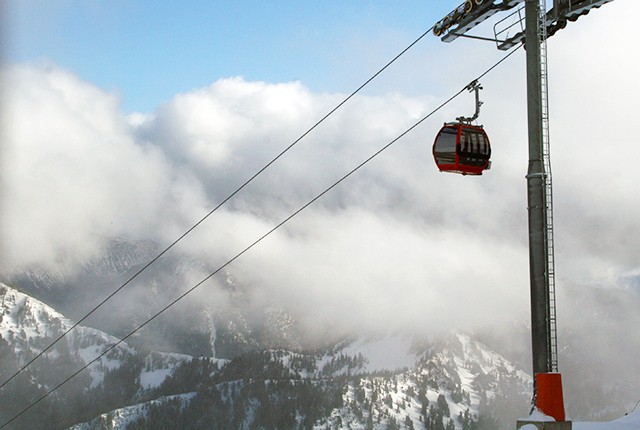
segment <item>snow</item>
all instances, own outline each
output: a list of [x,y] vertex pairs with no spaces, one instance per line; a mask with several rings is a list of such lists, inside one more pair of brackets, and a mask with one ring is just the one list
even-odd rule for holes
[[44,337],[51,334],[51,330],[49,326],[52,320],[58,320],[61,324],[63,330],[71,325],[71,322],[61,314],[44,304],[1,283],[0,286],[4,291],[2,301],[3,306],[1,314],[7,317],[0,326],[0,333],[5,339],[11,333],[16,336],[23,337],[23,332],[25,338],[37,338]]
[[489,349],[486,345],[482,345],[475,341],[469,336],[465,334],[458,333],[456,336],[459,342],[462,344],[465,355],[481,365],[483,372],[488,373],[495,369],[498,366],[502,366],[509,372],[517,372],[521,379],[530,379],[531,377],[524,372],[518,369],[511,363],[498,353]]
[[546,422],[552,422],[556,420],[553,417],[546,415],[541,411],[537,408],[535,408],[531,414],[527,417],[525,418],[521,418],[520,421]]
[[[380,338],[362,339],[343,344],[337,350],[318,358],[316,368],[320,369],[339,354],[349,357],[364,357],[364,366],[357,371],[366,372],[408,370],[398,375],[395,389],[388,391],[393,401],[390,413],[400,419],[408,415],[418,425],[420,413],[417,402],[405,393],[410,386],[416,391],[414,370],[418,357],[413,348],[413,341],[410,337],[388,336]],[[2,294],[0,314],[0,336],[6,339],[12,339],[12,346],[19,357],[39,351],[37,340],[50,338],[72,326],[73,322],[45,304],[0,283]],[[476,371],[469,363],[474,363],[488,374],[502,368],[517,375],[521,380],[530,381],[529,377],[499,355],[465,335],[456,334],[460,347],[454,344],[446,353],[441,352],[430,357],[436,364],[448,364],[441,369],[459,376],[461,386],[470,396],[470,401],[454,403],[448,391],[428,389],[425,393],[431,404],[435,404],[439,395],[444,393],[453,417],[467,409],[473,414],[477,414],[478,395],[473,384]],[[155,353],[145,358],[145,366],[138,377],[141,390],[149,390],[159,388],[180,362],[191,360],[191,356],[167,353]],[[67,338],[71,350],[85,363],[90,362],[107,348],[117,342],[117,338],[97,330],[79,326]],[[98,386],[103,380],[105,371],[119,368],[130,353],[135,353],[134,349],[124,342],[89,367],[93,380],[90,387]],[[573,430],[640,430],[640,411],[609,422],[573,422]],[[112,411],[100,417],[115,428],[122,428],[145,413],[146,407],[142,404]],[[273,352],[273,359],[280,359],[285,367],[291,367],[296,354],[286,351]],[[345,407],[333,413],[356,428],[360,425]],[[532,415],[522,420],[540,422],[554,420],[535,410]],[[367,398],[371,396],[371,383],[374,379],[364,378],[363,382]],[[315,377],[315,372],[307,369],[296,369],[304,378]],[[355,386],[350,386],[344,398],[349,401],[355,398]],[[535,425],[525,425],[520,430],[537,430]],[[47,354],[53,359],[59,353],[54,349]],[[225,364],[227,360],[211,359],[220,366]],[[403,405],[401,414],[394,411],[399,404]],[[185,403],[191,398],[187,395],[181,400]]]
[[640,430],[640,411],[637,412],[630,414],[616,420],[608,422],[594,422],[590,423],[582,422],[574,422],[572,426],[573,430]]
[[[613,421],[605,422],[572,422],[572,430],[640,430],[640,411],[638,411]],[[543,413],[536,410],[529,417],[520,419],[524,421],[545,422],[554,421],[554,419],[543,414]],[[519,430],[537,430],[536,426],[532,424],[528,424],[521,427]]]
[[[9,339],[16,354],[22,360],[26,360],[29,354],[38,354],[44,346],[55,337],[72,327],[74,323],[49,306],[0,282],[0,305],[0,335],[4,339]],[[88,367],[89,373],[92,379],[89,388],[95,388],[103,382],[106,372],[120,368],[128,357],[136,353],[135,349],[111,335],[89,327],[78,326],[60,342],[67,342],[71,353],[84,364],[97,360]],[[140,385],[142,389],[151,389],[159,387],[178,365],[194,358],[185,354],[157,352],[145,359],[147,365],[140,375]],[[58,357],[60,353],[53,347],[46,355],[51,359]],[[211,359],[219,368],[225,364],[227,360]],[[108,353],[96,360],[95,359],[108,349]]]
[[145,389],[150,389],[159,387],[164,381],[172,372],[173,369],[167,368],[163,369],[159,369],[151,371],[142,371],[140,375],[140,385]]
[[180,400],[184,406],[192,400],[196,393],[183,394],[163,397],[147,402],[134,405],[114,410],[99,416],[88,422],[77,424],[69,428],[69,430],[88,430],[98,428],[107,428],[111,430],[125,430],[127,426],[142,417],[146,417],[149,405],[158,405],[176,399]]
[[367,362],[364,371],[371,372],[389,370],[391,371],[411,367],[415,364],[416,358],[415,354],[411,353],[412,341],[406,338],[388,336],[380,339],[359,340],[349,345],[342,351],[345,355],[354,357],[361,353],[365,358]]

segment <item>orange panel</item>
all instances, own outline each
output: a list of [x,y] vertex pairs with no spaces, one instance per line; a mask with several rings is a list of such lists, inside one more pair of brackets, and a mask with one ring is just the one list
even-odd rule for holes
[[562,381],[560,373],[544,373],[540,374],[536,374],[536,385],[537,389],[536,406],[541,412],[548,416],[552,417],[557,421],[565,421],[565,413],[563,400]]

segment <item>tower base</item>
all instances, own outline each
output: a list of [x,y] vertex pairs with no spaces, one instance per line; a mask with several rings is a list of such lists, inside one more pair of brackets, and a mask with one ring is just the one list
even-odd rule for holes
[[565,416],[561,373],[536,373],[535,380],[537,389],[536,402],[536,408],[545,415],[551,417],[557,422],[565,422]]
[[522,429],[523,430],[572,430],[572,421],[538,421],[518,420],[516,428],[518,430]]

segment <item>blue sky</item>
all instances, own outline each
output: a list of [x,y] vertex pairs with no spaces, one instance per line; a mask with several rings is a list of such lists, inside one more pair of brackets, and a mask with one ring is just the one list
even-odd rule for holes
[[148,112],[177,93],[208,85],[219,78],[241,76],[248,80],[275,82],[301,81],[312,90],[322,92],[351,91],[456,5],[456,1],[326,1],[322,2],[278,1],[204,1],[174,2],[137,1],[9,0],[5,4],[6,61],[11,62],[51,62],[108,91],[119,93],[125,111]]

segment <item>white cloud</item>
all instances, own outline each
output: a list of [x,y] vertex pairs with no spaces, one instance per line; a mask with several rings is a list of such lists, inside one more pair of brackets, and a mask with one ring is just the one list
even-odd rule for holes
[[133,140],[130,127],[119,111],[116,99],[66,72],[53,67],[42,69],[27,67],[11,67],[3,75],[5,101],[3,105],[3,207],[3,264],[9,267],[36,263],[57,264],[84,261],[97,251],[100,245],[95,236],[151,234],[163,220],[165,213],[171,214],[179,202],[197,203],[198,186],[186,177],[177,178],[162,152],[153,146],[138,144]]
[[551,98],[553,161],[556,196],[558,246],[568,275],[582,281],[613,283],[620,274],[638,267],[637,251],[640,240],[640,202],[637,185],[640,180],[635,160],[640,157],[640,139],[632,128],[640,112],[633,83],[640,70],[640,58],[630,54],[640,40],[640,34],[635,29],[634,16],[640,12],[640,3],[629,1],[615,1],[595,10],[557,34],[550,43]]
[[[420,327],[430,330],[440,326],[481,327],[525,318],[528,313],[528,282],[526,204],[526,134],[523,51],[484,80],[482,119],[494,144],[493,169],[480,179],[437,173],[430,154],[433,138],[442,122],[473,111],[472,95],[466,94],[410,134],[231,266],[256,299],[284,301],[305,325],[322,330],[330,325],[337,330]],[[341,94],[314,94],[300,82],[274,84],[230,78],[175,97],[151,114],[122,115],[116,98],[60,69],[20,66],[6,69],[3,150],[3,260],[4,264],[54,263],[70,256],[79,261],[100,250],[95,235],[151,238],[164,245],[177,237],[345,97]],[[640,158],[640,143],[629,125],[639,114],[634,83],[639,68],[635,56],[614,54],[594,44],[577,49],[583,38],[626,23],[625,8],[608,6],[611,18],[599,10],[576,23],[557,35],[550,42],[552,134],[559,274],[571,278],[602,281],[637,272],[640,209],[634,160]],[[354,98],[193,233],[179,248],[214,264],[223,263],[438,105],[434,97],[391,94]],[[616,42],[633,52],[635,41],[621,38]],[[604,64],[593,59],[604,53],[612,57]]]

